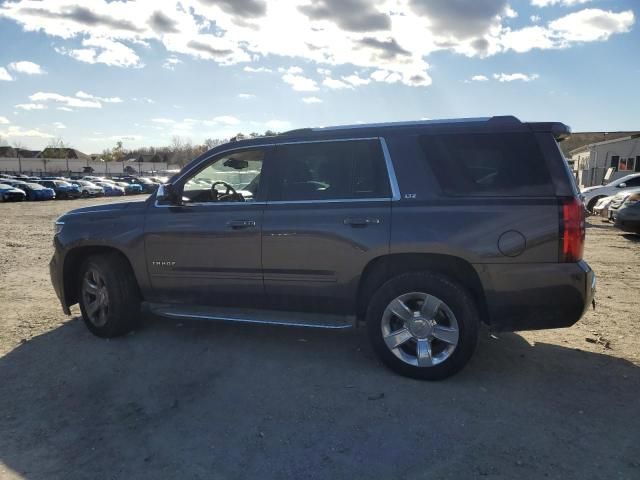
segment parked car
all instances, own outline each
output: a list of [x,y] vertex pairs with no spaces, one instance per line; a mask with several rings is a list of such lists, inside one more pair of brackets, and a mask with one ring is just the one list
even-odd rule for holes
[[96,182],[96,185],[102,188],[105,196],[121,196],[125,194],[125,189],[115,184],[107,182]]
[[582,197],[588,211],[592,212],[598,200],[604,197],[614,195],[624,189],[636,187],[640,187],[640,173],[635,173],[619,178],[605,185],[589,187],[582,190]]
[[603,197],[598,200],[593,209],[593,215],[599,216],[603,218],[608,219],[608,209],[611,202],[615,196],[606,196],[608,197]]
[[6,179],[1,182],[10,185],[16,188],[23,190],[23,188],[22,188],[27,182],[17,179]]
[[157,189],[159,185],[158,183],[155,183],[148,179],[143,177],[122,177],[121,181],[131,184],[136,184],[141,186],[144,193],[154,193]]
[[40,180],[38,183],[43,186],[49,188],[53,189],[55,191],[56,199],[76,199],[81,197],[81,191],[79,186],[70,183],[65,181],[59,180]]
[[76,185],[81,189],[81,196],[85,198],[92,197],[104,196],[105,192],[104,188],[98,185],[86,180],[74,180],[71,184]]
[[132,195],[145,193],[143,188],[142,185],[133,183],[121,182],[116,182],[116,186],[117,185],[125,189],[125,194],[128,195]]
[[612,221],[616,220],[615,219],[615,215],[620,207],[621,207],[628,197],[636,193],[640,193],[640,187],[637,188],[625,189],[614,195],[607,209],[607,218]]
[[[69,212],[56,220],[55,252],[50,265],[53,286],[67,315],[76,302],[90,331],[101,337],[121,336],[136,327],[142,309],[168,318],[230,321],[339,329],[365,322],[374,351],[385,364],[400,374],[423,379],[441,379],[460,371],[474,353],[481,321],[498,330],[522,330],[567,327],[575,323],[593,301],[596,275],[582,258],[585,235],[584,207],[555,140],[568,136],[571,129],[560,123],[524,123],[512,116],[480,119],[365,125],[299,130],[271,137],[242,140],[218,146],[193,161],[146,200],[88,207]],[[213,179],[213,184],[201,185],[199,179]]]
[[0,183],[0,201],[4,202],[17,201],[22,201],[26,199],[26,195],[24,191],[13,186],[8,184]]
[[28,200],[51,200],[56,198],[54,189],[43,186],[37,183],[27,183],[20,187],[26,194]]
[[621,207],[617,211],[615,215],[615,227],[624,231],[633,233],[640,234],[640,193],[634,193],[626,198]]

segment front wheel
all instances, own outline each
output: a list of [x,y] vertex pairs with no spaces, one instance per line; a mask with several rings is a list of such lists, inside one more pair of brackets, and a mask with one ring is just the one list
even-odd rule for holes
[[79,281],[79,302],[84,322],[89,330],[97,336],[107,338],[123,335],[131,331],[137,326],[140,316],[140,297],[138,288],[135,278],[127,261],[118,252],[108,254],[91,256],[83,264]]
[[428,380],[444,379],[460,371],[470,359],[477,343],[479,318],[474,300],[464,287],[441,274],[429,272],[412,272],[397,276],[388,281],[374,294],[367,311],[367,327],[370,340],[374,350],[384,364],[397,373],[409,377]]

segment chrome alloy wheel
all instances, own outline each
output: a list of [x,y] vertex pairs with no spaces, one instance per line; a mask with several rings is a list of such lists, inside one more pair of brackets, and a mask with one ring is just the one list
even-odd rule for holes
[[420,367],[430,367],[441,363],[449,358],[455,350],[459,340],[459,327],[455,316],[447,304],[435,296],[420,292],[412,292],[401,295],[389,303],[383,314],[381,325],[383,339],[387,347],[397,358],[410,365]]
[[82,291],[82,296],[88,320],[97,327],[101,327],[105,325],[107,321],[107,316],[109,312],[109,298],[107,288],[104,279],[96,269],[92,268],[87,270],[84,276],[81,289]]

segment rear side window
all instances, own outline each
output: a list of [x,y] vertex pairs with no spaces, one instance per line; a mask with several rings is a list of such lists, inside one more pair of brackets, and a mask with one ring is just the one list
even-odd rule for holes
[[454,195],[513,196],[546,196],[553,195],[553,188],[543,155],[533,135],[526,133],[501,133],[497,134],[452,134],[424,135],[419,139],[426,158],[429,162],[445,194]]
[[276,173],[274,185],[269,195],[271,200],[291,201],[304,200],[328,200],[370,198],[385,198],[390,196],[389,181],[379,140],[355,140],[354,141],[314,142],[278,146],[276,150]]

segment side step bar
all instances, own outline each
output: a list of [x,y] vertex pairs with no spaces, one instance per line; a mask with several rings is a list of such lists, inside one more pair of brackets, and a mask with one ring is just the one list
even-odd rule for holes
[[344,329],[353,327],[355,323],[355,316],[320,314],[304,312],[294,312],[267,310],[256,310],[200,306],[179,306],[144,302],[143,309],[153,314],[168,318],[213,321],[223,321],[253,324],[264,324],[295,327],[334,329]]

